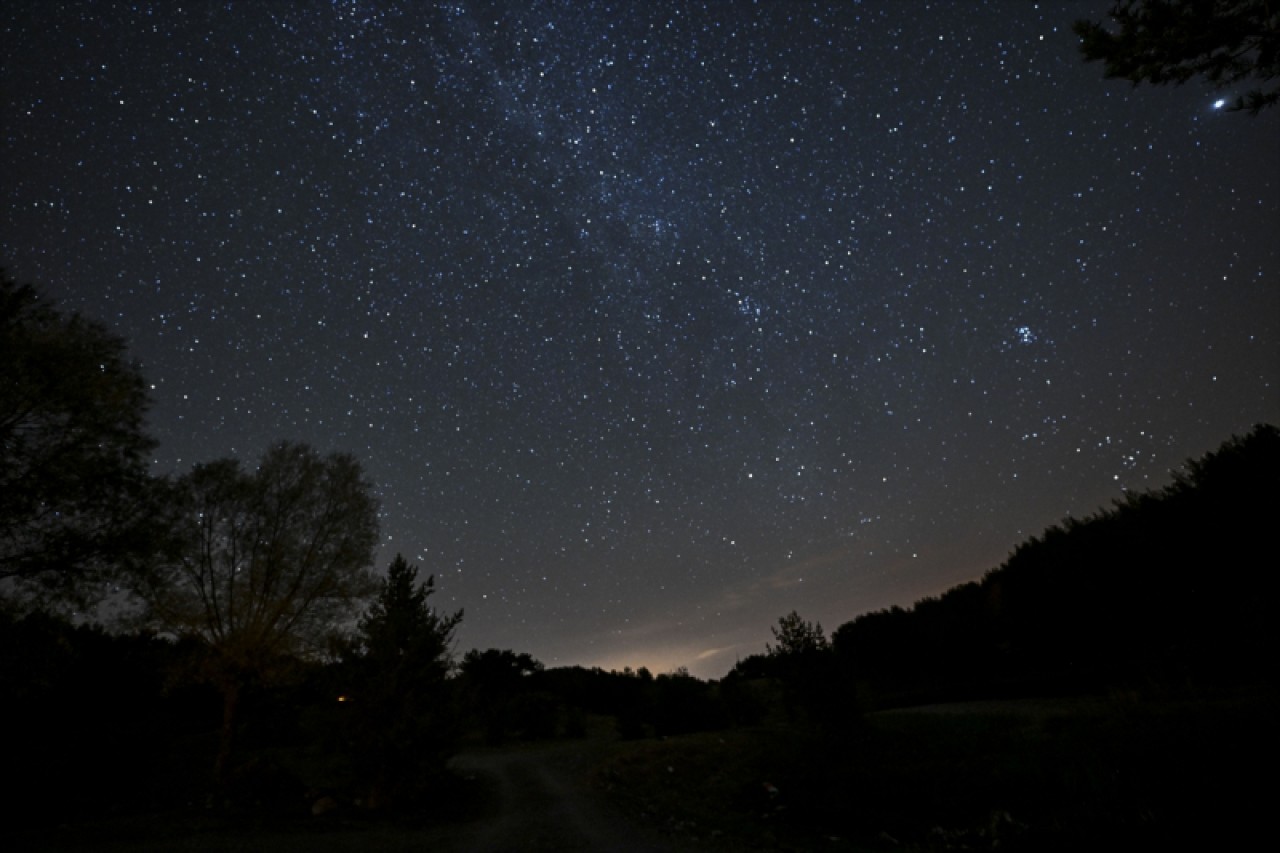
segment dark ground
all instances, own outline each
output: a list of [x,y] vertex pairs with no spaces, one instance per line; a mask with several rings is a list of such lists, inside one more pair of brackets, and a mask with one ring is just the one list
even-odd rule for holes
[[171,814],[68,823],[39,830],[28,829],[0,844],[6,850],[113,851],[117,853],[247,851],[314,853],[345,851],[441,851],[445,853],[497,853],[501,851],[618,851],[622,853],[649,853],[697,849],[617,810],[603,789],[593,782],[592,772],[615,746],[613,736],[605,735],[586,739],[470,751],[454,758],[455,783],[438,804],[426,803],[412,818],[376,819],[350,813],[294,820],[232,820],[207,813]]
[[1121,695],[1088,699],[954,703],[870,714],[841,738],[822,737],[800,725],[774,725],[661,739],[620,741],[607,726],[584,739],[467,750],[453,760],[453,780],[437,801],[423,803],[401,818],[371,818],[352,808],[319,818],[238,819],[203,810],[63,823],[0,839],[0,850],[181,851],[511,851],[818,850],[871,851],[1151,849],[1251,849],[1265,829],[1275,788],[1265,774],[1277,759],[1277,705],[1274,690],[1205,700]]

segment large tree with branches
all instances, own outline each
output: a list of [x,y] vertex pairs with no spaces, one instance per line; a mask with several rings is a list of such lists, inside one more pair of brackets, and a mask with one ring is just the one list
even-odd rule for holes
[[222,739],[215,770],[221,778],[232,750],[242,689],[269,679],[287,662],[326,651],[337,629],[354,622],[364,600],[377,588],[370,570],[377,537],[377,503],[356,459],[343,453],[324,456],[304,444],[280,443],[270,447],[255,470],[245,470],[237,459],[224,459],[200,465],[175,482],[172,503],[174,539],[172,555],[139,581],[136,590],[146,603],[151,621],[163,630],[196,641],[202,650],[201,674],[222,692],[224,703]]
[[124,341],[93,321],[57,308],[30,285],[19,285],[0,274],[0,509],[0,579],[8,592],[35,596],[38,600],[70,602],[81,608],[93,602],[119,571],[146,554],[156,541],[148,463],[154,441],[145,433],[144,420],[149,402],[146,384],[137,366],[127,359]]

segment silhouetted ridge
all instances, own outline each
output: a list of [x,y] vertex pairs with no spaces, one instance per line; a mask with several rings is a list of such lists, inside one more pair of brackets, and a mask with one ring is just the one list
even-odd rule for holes
[[897,607],[860,616],[833,633],[833,644],[846,676],[865,683],[883,703],[1000,694],[1073,692],[1157,684],[1173,687],[1247,682],[1274,678],[1265,656],[1276,643],[1274,623],[1268,616],[1274,589],[1276,523],[1280,518],[1280,430],[1267,424],[1226,442],[1219,449],[1185,465],[1164,489],[1132,494],[1088,518],[1067,520],[1018,546],[1002,566],[937,598],[924,598],[907,611]]

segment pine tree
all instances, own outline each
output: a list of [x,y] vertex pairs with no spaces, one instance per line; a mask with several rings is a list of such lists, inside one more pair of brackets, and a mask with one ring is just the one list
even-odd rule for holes
[[374,601],[358,624],[357,644],[349,659],[348,743],[356,773],[368,787],[368,803],[373,808],[389,808],[428,789],[440,779],[456,744],[458,729],[456,705],[448,679],[452,666],[453,637],[463,613],[441,614],[428,604],[435,591],[433,576],[419,583],[417,568],[397,554]]

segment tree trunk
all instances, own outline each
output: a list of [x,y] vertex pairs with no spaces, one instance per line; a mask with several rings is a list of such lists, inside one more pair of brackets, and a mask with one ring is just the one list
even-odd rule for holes
[[223,718],[220,736],[220,744],[214,767],[214,780],[220,786],[225,784],[227,770],[234,746],[240,696],[240,686],[234,683],[223,686]]

